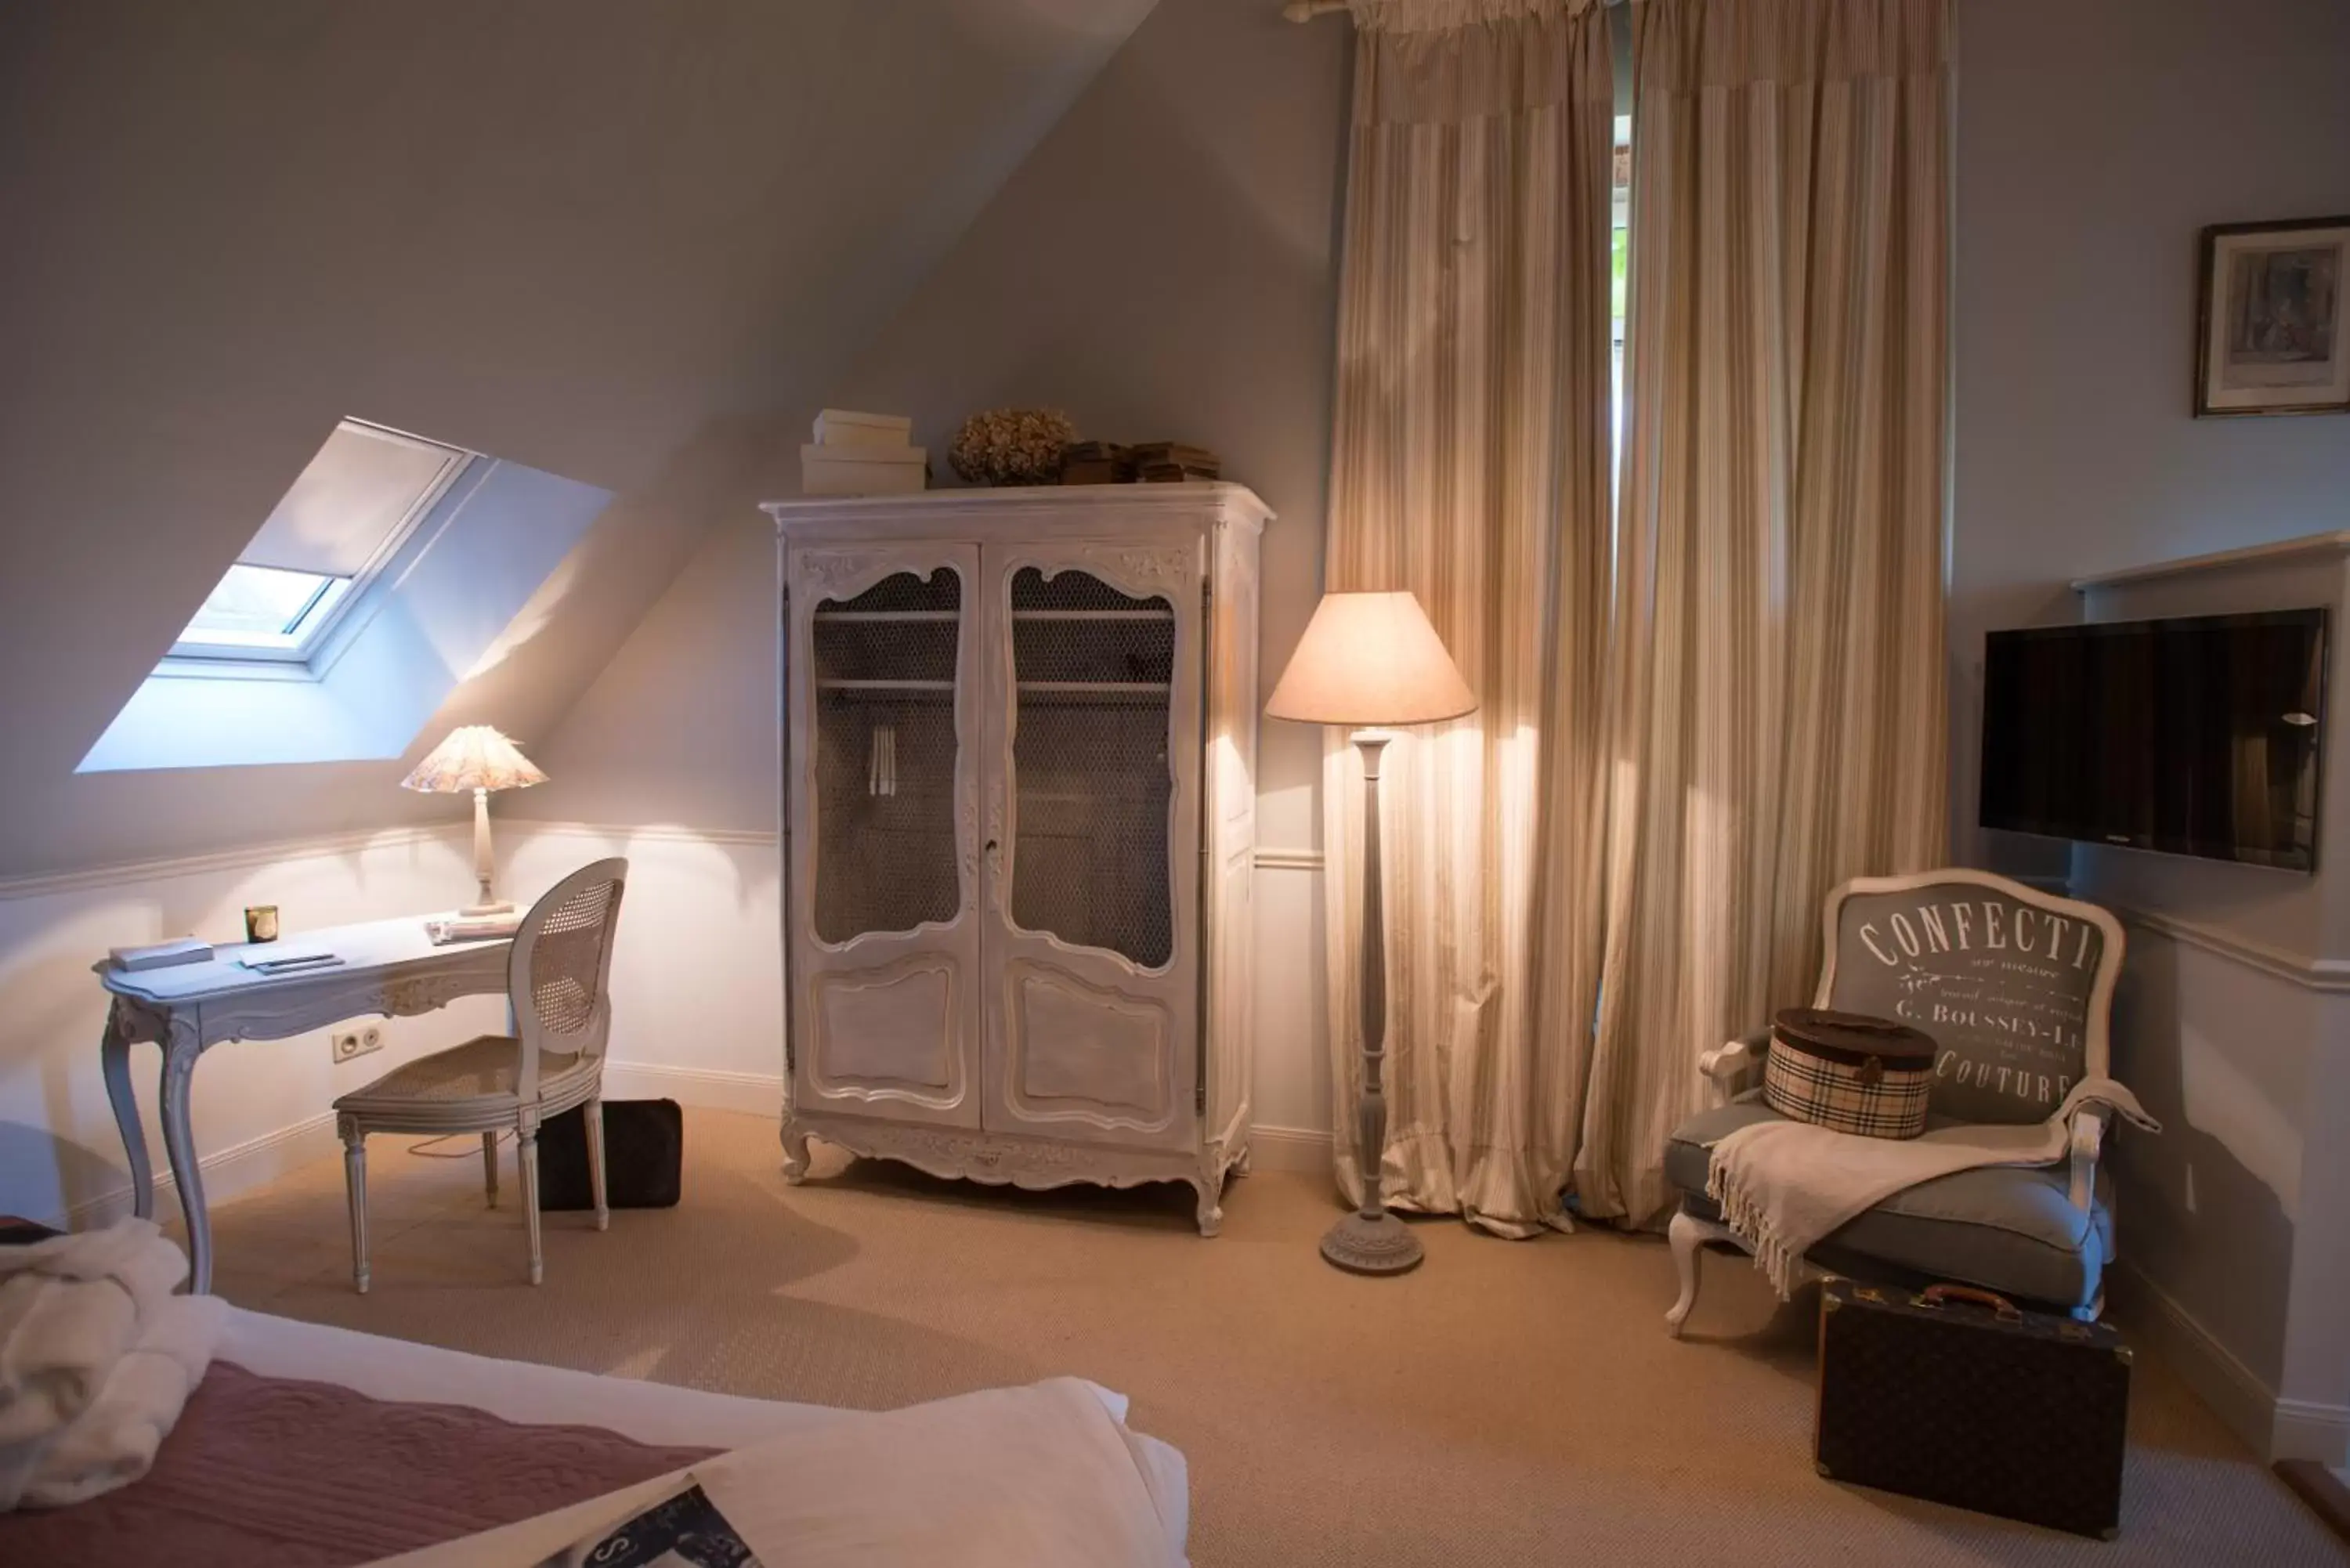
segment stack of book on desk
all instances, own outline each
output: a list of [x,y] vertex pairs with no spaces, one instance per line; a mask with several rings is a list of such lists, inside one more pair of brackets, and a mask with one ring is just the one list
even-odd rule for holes
[[436,945],[511,937],[515,934],[521,922],[521,913],[517,910],[496,914],[477,916],[455,915],[426,919],[425,926],[430,940]]

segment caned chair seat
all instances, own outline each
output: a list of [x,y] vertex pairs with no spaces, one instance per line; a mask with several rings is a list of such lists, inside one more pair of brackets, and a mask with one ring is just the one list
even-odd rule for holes
[[597,1230],[608,1226],[599,1080],[611,1023],[608,981],[628,862],[617,857],[597,862],[565,877],[538,900],[518,926],[509,958],[508,992],[513,1033],[481,1036],[407,1063],[333,1102],[346,1158],[355,1287],[368,1292],[365,1139],[370,1132],[481,1135],[487,1202],[497,1206],[499,1134],[512,1128],[523,1193],[530,1283],[543,1277],[537,1158],[538,1130],[548,1117],[583,1106]]
[[[518,1125],[521,1044],[512,1035],[483,1035],[454,1047],[416,1058],[333,1103],[337,1113],[356,1116],[371,1128],[397,1129],[412,1116],[433,1131],[460,1132]],[[538,1104],[542,1116],[558,1114],[595,1095],[600,1063],[581,1054],[541,1054]]]

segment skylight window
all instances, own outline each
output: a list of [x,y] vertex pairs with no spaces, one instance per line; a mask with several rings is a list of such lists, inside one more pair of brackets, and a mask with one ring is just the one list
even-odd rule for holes
[[171,651],[173,659],[307,662],[406,545],[421,522],[472,461],[469,452],[353,420],[341,421],[202,606]]

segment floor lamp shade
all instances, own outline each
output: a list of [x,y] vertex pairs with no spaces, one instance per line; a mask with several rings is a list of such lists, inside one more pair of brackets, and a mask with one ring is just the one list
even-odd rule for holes
[[400,782],[403,788],[426,793],[473,793],[478,900],[459,913],[475,917],[512,913],[514,905],[495,899],[493,886],[493,859],[487,805],[489,792],[546,783],[547,775],[530,762],[508,738],[491,725],[469,725],[454,730]]
[[1322,1255],[1335,1266],[1367,1274],[1399,1273],[1421,1262],[1421,1243],[1384,1208],[1381,1174],[1387,1120],[1383,1075],[1386,1012],[1382,875],[1378,791],[1379,762],[1390,737],[1377,727],[1433,722],[1465,716],[1478,704],[1414,595],[1405,592],[1332,593],[1323,598],[1266,707],[1267,715],[1281,719],[1352,726],[1365,776],[1361,985],[1362,1082],[1357,1100],[1357,1151],[1363,1195],[1358,1209],[1334,1225],[1321,1241]]
[[1419,724],[1457,718],[1474,711],[1478,703],[1415,596],[1409,591],[1331,593],[1324,597],[1264,710],[1271,718],[1363,727]]

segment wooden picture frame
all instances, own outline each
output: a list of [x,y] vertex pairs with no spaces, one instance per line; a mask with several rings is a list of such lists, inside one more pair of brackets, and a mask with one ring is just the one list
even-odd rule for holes
[[2194,413],[2197,418],[2269,414],[2350,413],[2350,214],[2331,217],[2214,225],[2200,231]]

